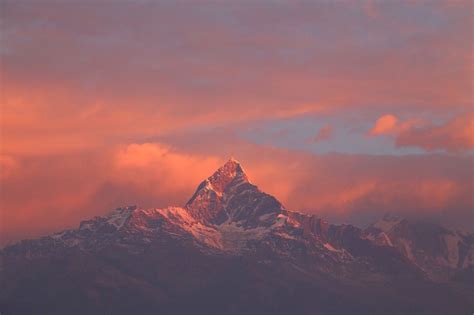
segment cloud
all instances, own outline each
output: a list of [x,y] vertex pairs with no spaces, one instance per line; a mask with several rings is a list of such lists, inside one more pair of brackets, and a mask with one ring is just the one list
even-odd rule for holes
[[[343,119],[360,114],[367,121],[377,113],[414,113],[420,117],[428,111],[445,117],[454,111],[466,111],[472,107],[472,55],[470,42],[464,39],[471,34],[471,19],[465,7],[454,6],[447,12],[435,5],[395,5],[376,3],[377,12],[389,13],[372,20],[364,11],[364,6],[373,4],[369,1],[361,4],[283,3],[276,5],[257,3],[241,6],[229,4],[195,4],[184,10],[178,4],[134,2],[113,5],[99,4],[93,8],[79,3],[65,4],[5,3],[1,14],[3,31],[1,57],[2,92],[0,96],[2,122],[1,129],[2,154],[23,156],[78,153],[197,128],[229,126],[298,116],[333,115]],[[269,21],[278,21],[277,27],[268,27]]]
[[369,132],[372,135],[377,135],[388,134],[393,133],[397,131],[398,118],[395,116],[391,114],[388,114],[381,116],[376,122],[374,126]]
[[466,113],[455,117],[447,122],[440,124],[435,124],[429,121],[418,119],[412,119],[404,121],[400,121],[396,116],[389,114],[381,116],[376,122],[374,126],[368,133],[373,136],[384,135],[389,135],[394,137],[396,146],[401,147],[417,147],[427,151],[440,150],[451,152],[460,152],[474,149],[474,113]]
[[332,137],[333,133],[333,129],[331,125],[328,124],[326,125],[320,129],[318,131],[314,139],[315,142],[325,141],[330,139]]
[[211,156],[192,155],[180,152],[176,152],[168,145],[157,143],[144,143],[142,144],[131,144],[118,152],[115,158],[113,175],[109,180],[116,185],[129,186],[143,194],[151,196],[155,196],[156,200],[166,200],[158,203],[162,205],[179,201],[178,205],[185,204],[181,198],[187,194],[189,195],[193,187],[195,187],[226,161],[223,158]]
[[16,159],[11,156],[5,155],[0,154],[0,179],[5,179],[13,175],[15,171],[20,167],[19,163]]
[[460,152],[474,149],[474,113],[468,113],[456,117],[441,125],[429,124],[420,128],[413,127],[403,131],[396,137],[396,145],[400,147],[420,147],[427,151],[440,150],[445,150],[451,152]]
[[[305,114],[323,110],[381,108],[386,110],[395,103],[409,111],[414,108],[444,110],[471,106],[471,44],[464,39],[471,34],[470,11],[462,8],[445,13],[435,5],[394,5],[377,3],[376,7],[387,7],[390,17],[373,19],[364,12],[365,7],[375,7],[371,1],[358,4],[284,3],[277,5],[258,3],[241,6],[221,3],[190,5],[184,11],[179,4],[132,2],[113,5],[98,4],[93,8],[80,4],[43,4],[7,2],[4,6],[2,72],[5,87],[16,87],[15,95],[27,94],[32,90],[61,90],[70,99],[63,101],[50,96],[48,101],[55,110],[93,103],[99,100],[112,107],[136,108],[156,118],[164,116],[173,119],[231,120]],[[270,28],[268,21],[278,21],[278,26]],[[76,59],[66,58],[76,54]]]
[[99,200],[95,205],[89,203],[93,195],[106,177],[109,170],[108,166],[110,158],[109,154],[105,150],[100,154],[83,153],[79,155],[72,155],[25,157],[12,157],[17,161],[15,170],[6,177],[3,177],[0,192],[1,215],[0,226],[0,243],[4,244],[10,241],[39,235],[68,227],[76,226],[79,221],[88,217],[92,217],[100,212],[100,208],[104,206],[104,202]]

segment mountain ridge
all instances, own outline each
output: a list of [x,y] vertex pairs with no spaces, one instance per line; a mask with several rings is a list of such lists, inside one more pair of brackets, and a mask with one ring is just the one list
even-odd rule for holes
[[[377,301],[365,301],[363,307],[351,295],[359,296],[358,290],[379,294],[370,288],[385,287],[381,300],[403,313],[407,310],[393,301],[393,294],[408,284],[414,287],[422,287],[433,295],[446,294],[463,309],[471,307],[469,295],[456,293],[460,288],[470,288],[471,282],[466,280],[474,267],[474,236],[466,235],[439,227],[426,227],[386,216],[366,229],[361,229],[349,224],[335,225],[315,216],[286,210],[277,199],[261,191],[249,181],[239,162],[231,159],[199,185],[195,193],[183,207],[174,207],[145,209],[135,206],[119,208],[104,216],[81,222],[78,229],[65,230],[36,240],[22,241],[0,251],[2,259],[2,273],[5,277],[0,296],[0,306],[14,311],[21,310],[22,304],[14,299],[18,294],[37,284],[30,282],[41,274],[56,277],[43,262],[56,263],[63,261],[56,269],[65,278],[82,275],[85,280],[78,292],[85,295],[87,311],[94,313],[102,301],[91,301],[88,296],[91,290],[108,301],[117,297],[122,285],[138,294],[136,301],[143,301],[143,290],[153,292],[150,297],[161,296],[163,300],[143,302],[152,308],[169,310],[166,305],[177,307],[178,300],[186,295],[190,300],[188,289],[203,295],[202,299],[211,304],[211,292],[218,290],[209,281],[228,288],[226,282],[238,283],[237,293],[249,299],[240,306],[229,301],[222,305],[226,308],[249,311],[259,299],[265,312],[278,305],[284,308],[271,288],[275,286],[300,303],[304,312],[310,300],[302,300],[294,295],[296,291],[303,296],[307,294],[295,288],[300,285],[329,299],[347,299],[347,309],[362,307],[363,311],[374,311],[381,307]],[[88,268],[98,268],[119,276],[123,284],[105,288],[80,267],[70,270],[76,263],[73,259],[85,260]],[[407,299],[406,307],[428,307],[435,312],[448,308],[428,300]],[[71,286],[61,278],[50,290],[55,291]],[[99,279],[108,283],[115,283],[108,274],[100,274]],[[326,313],[334,306],[324,299],[320,300]],[[228,269],[232,266],[241,273],[237,280]],[[260,301],[264,296],[261,290],[272,292],[266,302]],[[44,303],[33,298],[32,306]],[[182,258],[190,259],[194,264],[183,263]],[[212,307],[206,304],[207,313],[212,313]],[[247,297],[244,288],[255,295]],[[341,313],[346,312],[345,306],[341,306]],[[423,227],[423,233],[416,232]],[[468,289],[470,295],[474,290]]]

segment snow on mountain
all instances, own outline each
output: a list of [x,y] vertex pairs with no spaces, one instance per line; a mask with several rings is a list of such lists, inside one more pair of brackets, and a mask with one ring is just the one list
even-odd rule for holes
[[437,225],[430,223],[418,221],[411,222],[405,219],[401,219],[390,215],[386,215],[379,221],[373,224],[364,231],[364,237],[373,241],[380,246],[387,246],[395,248],[410,260],[434,278],[442,279],[451,274],[457,269],[469,268],[474,266],[474,261],[472,257],[474,246],[472,239],[472,235],[465,234],[457,231],[452,231]]

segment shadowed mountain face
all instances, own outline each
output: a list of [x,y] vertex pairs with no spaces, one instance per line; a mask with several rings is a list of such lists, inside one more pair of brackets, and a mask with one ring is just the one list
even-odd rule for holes
[[201,184],[196,192],[184,207],[171,207],[163,209],[119,208],[105,216],[82,222],[78,229],[64,231],[41,239],[24,241],[1,250],[1,273],[0,308],[1,314],[333,314],[470,314],[474,308],[474,236],[419,222],[413,222],[388,216],[364,230],[350,225],[332,225],[317,217],[287,210],[273,197],[261,191],[249,181],[240,164],[232,159]]

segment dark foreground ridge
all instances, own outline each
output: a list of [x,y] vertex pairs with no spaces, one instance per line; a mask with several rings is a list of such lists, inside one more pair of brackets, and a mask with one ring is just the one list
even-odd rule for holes
[[422,222],[415,222],[388,216],[364,230],[350,225],[334,225],[314,216],[286,210],[277,199],[261,191],[250,182],[239,162],[232,159],[200,184],[196,192],[184,207],[171,207],[163,209],[119,208],[105,216],[82,222],[77,230],[68,230],[35,240],[22,241],[1,251],[0,311],[2,315],[18,314],[471,314],[474,309],[474,235],[449,230],[439,226]]

